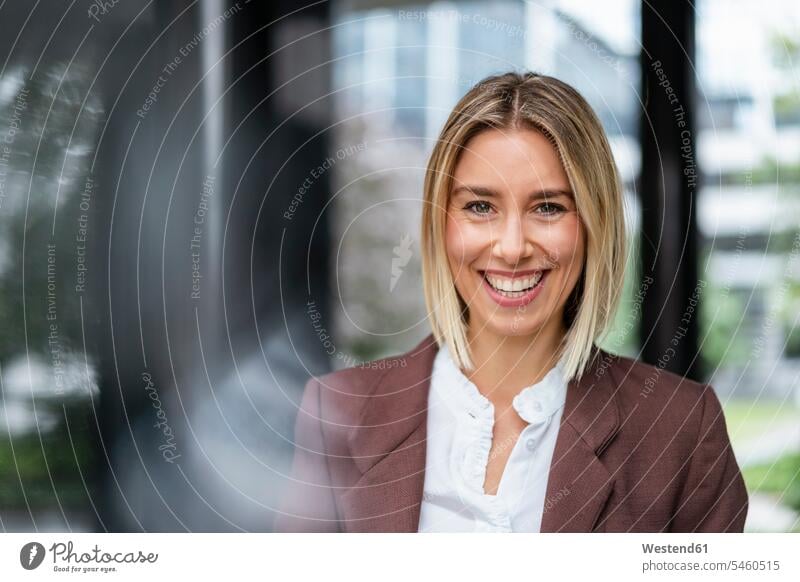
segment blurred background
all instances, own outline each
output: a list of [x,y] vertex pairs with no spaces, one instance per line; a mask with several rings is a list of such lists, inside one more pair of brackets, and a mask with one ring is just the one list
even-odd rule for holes
[[800,5],[790,0],[756,3],[737,0],[659,1],[512,0],[476,2],[185,0],[32,1],[0,3],[0,527],[4,531],[269,531],[291,459],[294,416],[308,377],[408,350],[429,333],[422,293],[418,230],[425,163],[442,123],[457,100],[469,87],[490,73],[530,69],[561,78],[576,87],[596,109],[609,135],[624,184],[632,247],[623,305],[601,347],[712,384],[724,406],[729,433],[751,496],[746,531],[800,531]]

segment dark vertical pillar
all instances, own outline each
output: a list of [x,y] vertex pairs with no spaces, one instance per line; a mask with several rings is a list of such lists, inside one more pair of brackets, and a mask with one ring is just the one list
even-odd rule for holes
[[698,279],[696,258],[698,249],[696,223],[698,184],[697,157],[693,110],[694,82],[694,8],[687,0],[672,0],[661,2],[643,2],[641,21],[642,50],[641,55],[642,85],[645,105],[641,124],[642,164],[640,187],[642,210],[641,235],[641,273],[646,282],[652,279],[642,306],[641,337],[643,360],[661,367],[696,379],[700,377],[698,349],[699,304],[704,294],[704,282]]
[[[327,212],[322,213],[330,193],[330,175],[326,172],[317,179],[312,173],[328,158],[333,106],[330,79],[330,3],[318,3],[299,10],[295,1],[252,3],[247,9],[249,17],[237,19],[232,23],[233,44],[241,43],[231,55],[232,78],[238,81],[230,87],[229,98],[231,104],[227,151],[223,157],[227,170],[227,184],[234,196],[231,221],[239,227],[226,233],[225,267],[226,287],[253,286],[254,306],[240,310],[231,303],[232,328],[251,327],[254,312],[266,335],[273,334],[294,323],[285,321],[287,311],[300,317],[301,325],[287,332],[309,339],[312,328],[304,312],[309,288],[325,312],[329,257]],[[244,256],[242,261],[229,261],[237,256]]]

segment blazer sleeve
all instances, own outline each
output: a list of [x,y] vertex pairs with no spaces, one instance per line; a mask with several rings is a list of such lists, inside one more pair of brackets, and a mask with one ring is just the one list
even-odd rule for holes
[[320,387],[317,379],[311,378],[305,387],[300,408],[297,415],[294,433],[295,447],[290,478],[286,484],[274,525],[274,530],[278,532],[336,532],[340,531],[321,425]]
[[711,385],[705,385],[703,390],[701,419],[697,442],[691,453],[687,478],[672,523],[671,532],[742,532],[748,509],[748,496],[742,476],[731,446],[721,405]]

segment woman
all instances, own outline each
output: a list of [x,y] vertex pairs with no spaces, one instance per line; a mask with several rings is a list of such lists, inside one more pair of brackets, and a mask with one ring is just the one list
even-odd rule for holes
[[625,225],[620,181],[602,126],[586,101],[572,87],[546,75],[509,73],[484,79],[467,93],[452,111],[431,154],[425,182],[421,239],[424,288],[433,333],[404,355],[333,373],[308,381],[298,417],[292,480],[276,521],[276,531],[504,531],[581,532],[742,531],[748,505],[745,486],[731,449],[720,404],[712,388],[640,362],[610,354],[594,345],[612,319],[620,295],[626,260]]

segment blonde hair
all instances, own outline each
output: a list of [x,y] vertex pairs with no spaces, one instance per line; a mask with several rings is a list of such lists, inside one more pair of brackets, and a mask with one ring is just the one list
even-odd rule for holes
[[467,306],[457,292],[448,264],[445,246],[446,213],[455,169],[460,153],[471,138],[485,129],[534,129],[549,138],[559,155],[573,191],[578,214],[586,232],[585,262],[579,279],[566,303],[564,316],[567,330],[561,354],[566,378],[580,377],[588,364],[595,341],[608,329],[620,300],[627,257],[627,244],[621,182],[610,147],[599,119],[586,101],[574,88],[555,78],[530,72],[522,73],[512,72],[488,77],[475,85],[463,96],[449,116],[432,151],[425,175],[421,231],[423,284],[426,305],[437,345],[447,345],[457,365],[466,370],[473,370],[467,337]]

